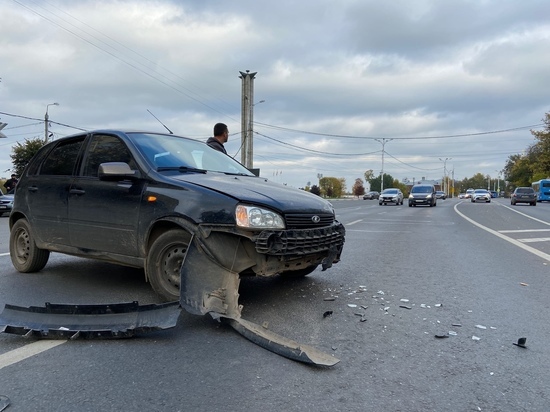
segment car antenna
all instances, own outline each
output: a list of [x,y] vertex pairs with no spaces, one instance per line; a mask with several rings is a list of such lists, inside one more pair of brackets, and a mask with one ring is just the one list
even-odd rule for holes
[[166,128],[170,134],[173,134],[173,132],[164,124],[148,109],[147,110],[160,124],[164,126],[164,128]]

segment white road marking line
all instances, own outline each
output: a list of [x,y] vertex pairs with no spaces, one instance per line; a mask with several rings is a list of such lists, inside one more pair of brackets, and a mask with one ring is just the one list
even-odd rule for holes
[[466,216],[462,213],[458,211],[457,206],[461,203],[454,205],[454,209],[456,213],[466,220],[478,227],[522,249],[538,256],[550,262],[550,254],[545,253],[536,249],[526,245],[514,239],[504,235],[494,230],[484,226]]
[[347,225],[345,226],[348,226],[353,225],[357,223],[362,222],[362,219],[360,219],[355,221],[345,224]]
[[540,232],[546,232],[550,231],[550,229],[527,229],[523,230],[500,230],[499,233],[521,233]]
[[53,348],[66,342],[66,340],[40,340],[27,345],[22,347],[0,355],[0,370],[5,367],[11,365],[48,350]]
[[516,239],[520,242],[525,243],[542,242],[545,242],[550,241],[550,237],[546,237],[548,238],[534,238]]
[[505,205],[500,205],[508,209],[526,217],[536,221],[543,224],[548,225],[550,226],[550,223],[533,217],[519,211],[515,209]]
[[0,256],[9,256],[10,255],[9,251],[8,253],[0,253]]

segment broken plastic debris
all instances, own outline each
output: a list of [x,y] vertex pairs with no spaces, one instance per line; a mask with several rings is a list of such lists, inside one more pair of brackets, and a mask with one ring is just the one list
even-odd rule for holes
[[0,395],[0,411],[2,411],[10,405],[10,401],[8,397],[4,395]]
[[358,306],[355,304],[348,304],[347,306],[351,308],[355,308]]
[[472,340],[477,341],[481,340],[481,338],[474,335],[472,336]]
[[457,332],[453,331],[449,331],[448,334],[452,336],[457,336],[458,334]]
[[382,295],[386,294],[381,290],[377,292],[377,294]]
[[386,307],[384,307],[384,311],[387,311],[391,308],[388,306]]
[[440,303],[433,305],[436,307],[442,307],[442,304]]
[[460,327],[463,325],[459,323],[453,323],[452,326],[456,327]]
[[413,308],[412,307],[404,305],[401,305],[398,307],[402,308],[409,309],[409,310]]
[[426,308],[427,307],[426,304],[420,304],[421,309],[422,308]]
[[325,318],[332,315],[333,313],[333,311],[327,311],[323,313],[323,318]]
[[517,343],[514,342],[513,344],[517,346],[522,348],[526,348],[526,338],[524,337],[520,338],[519,338]]
[[436,334],[435,337],[436,338],[442,339],[443,338],[447,338],[450,336],[447,334]]
[[333,301],[336,299],[333,297],[328,297],[323,299],[325,300],[323,301]]
[[530,286],[526,283],[521,282],[520,285],[523,286]]
[[401,302],[409,302],[409,299],[400,299]]
[[476,327],[476,328],[485,330],[486,328],[487,330],[487,327],[482,325],[478,325],[480,324],[474,326]]
[[268,329],[269,323],[268,321],[264,321],[262,324],[262,326],[264,329]]

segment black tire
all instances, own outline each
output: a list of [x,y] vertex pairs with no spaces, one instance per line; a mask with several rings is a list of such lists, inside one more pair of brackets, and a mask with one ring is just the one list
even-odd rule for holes
[[175,301],[179,300],[180,292],[180,270],[192,236],[186,231],[178,229],[166,231],[154,241],[149,250],[146,263],[146,269],[147,277],[154,291],[165,301]]
[[302,278],[310,274],[317,269],[318,265],[315,265],[302,269],[291,271],[280,272],[280,276],[281,276],[287,279],[293,279]]
[[536,206],[536,202],[534,202],[530,204],[533,206]]
[[37,272],[44,268],[48,261],[51,251],[38,248],[33,237],[28,221],[25,219],[20,219],[12,226],[10,233],[10,241],[9,245],[10,251],[10,255],[13,265],[17,271],[24,273]]
[[409,201],[408,206],[411,207],[412,207],[412,205]]

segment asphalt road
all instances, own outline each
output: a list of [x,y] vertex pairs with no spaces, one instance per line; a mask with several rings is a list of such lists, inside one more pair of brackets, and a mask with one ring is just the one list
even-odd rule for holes
[[[295,362],[262,349],[213,319],[182,313],[175,329],[119,340],[37,341],[0,333],[0,394],[10,398],[10,411],[361,411],[550,411],[549,347],[550,203],[509,207],[509,199],[497,199],[486,205],[450,199],[438,202],[436,207],[378,206],[377,201],[341,200],[334,202],[339,220],[346,224],[347,234],[342,261],[325,272],[318,270],[303,280],[242,279],[240,290],[244,318],[260,324],[267,322],[270,330],[315,347],[341,359],[335,367],[314,367]],[[23,306],[66,303],[158,302],[139,270],[54,254],[43,272],[22,275],[13,269],[8,253],[7,217],[0,218],[0,309],[6,302]],[[527,349],[512,345],[521,337],[526,337]]]

